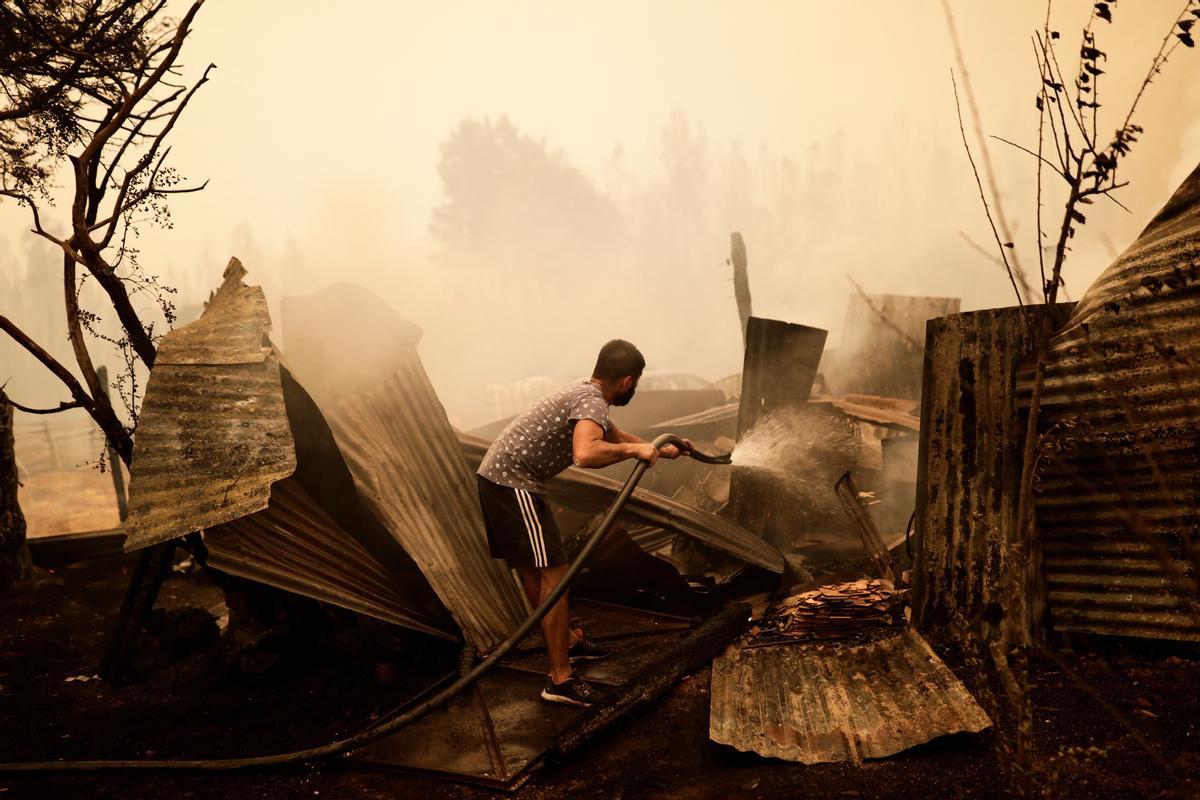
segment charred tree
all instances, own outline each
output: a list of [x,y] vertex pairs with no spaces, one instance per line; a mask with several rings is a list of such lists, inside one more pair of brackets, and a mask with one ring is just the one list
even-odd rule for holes
[[737,305],[743,343],[745,347],[747,332],[747,325],[752,312],[751,297],[748,276],[748,261],[746,248],[742,235],[735,231],[731,236],[731,250],[730,263],[733,269],[734,294]]
[[0,387],[0,590],[12,588],[28,580],[32,575],[32,564],[26,541],[26,524],[18,502],[18,477],[14,447],[13,423],[14,409]]

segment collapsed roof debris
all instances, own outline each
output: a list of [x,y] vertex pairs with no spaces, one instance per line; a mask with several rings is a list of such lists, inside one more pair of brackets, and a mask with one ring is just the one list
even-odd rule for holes
[[360,500],[416,561],[440,599],[473,643],[485,652],[514,630],[526,615],[525,600],[506,565],[489,555],[473,474],[459,451],[457,437],[415,350],[422,331],[399,316],[390,306],[362,287],[342,282],[310,296],[286,298],[283,305],[284,327],[291,350],[290,364],[298,381],[310,390],[352,475]]
[[[133,549],[204,529],[212,567],[438,636],[454,635],[440,606],[444,606],[471,641],[486,651],[520,621],[525,604],[508,572],[488,555],[470,477],[487,444],[453,432],[415,352],[421,332],[363,289],[341,284],[310,298],[289,298],[284,306],[296,353],[285,362],[267,337],[270,322],[261,288],[244,286],[245,271],[235,259],[201,319],[166,336],[160,366],[151,376],[131,482],[132,512],[126,548]],[[639,489],[626,507],[628,518],[686,535],[777,574],[784,570],[780,552],[730,522],[655,493]],[[590,515],[606,508],[621,486],[605,476],[572,468],[550,483],[552,499]],[[196,389],[196,384],[222,386],[221,393]]]
[[[434,635],[454,638],[456,622],[466,638],[485,651],[517,623],[525,605],[510,574],[487,554],[470,472],[488,443],[453,431],[415,352],[421,332],[363,290],[346,285],[284,303],[292,360],[286,362],[268,338],[270,323],[261,289],[243,284],[245,270],[234,260],[201,319],[167,336],[150,382],[133,470],[130,550],[203,529],[212,567]],[[981,730],[989,721],[917,634],[900,628],[903,594],[884,581],[861,581],[794,598],[754,632],[756,638],[734,646],[714,662],[711,731],[716,741],[807,762],[881,757],[953,730]],[[623,512],[628,520],[678,533],[778,575],[788,566],[778,549],[730,521],[652,491],[636,490]],[[909,402],[867,397],[821,398],[806,405],[822,405],[873,429],[909,437],[919,426]],[[621,488],[617,480],[571,467],[547,485],[551,501],[589,515],[605,509]],[[462,769],[486,782],[509,786],[540,755],[543,740],[519,752],[497,730],[486,760]],[[507,707],[512,686],[493,677],[475,689],[475,705],[490,691]],[[718,424],[737,425],[736,404],[700,413]],[[370,756],[389,763],[421,762],[419,752],[380,752]],[[393,739],[387,747],[409,747],[420,740],[420,727]],[[806,639],[849,634],[860,640],[815,645]],[[766,624],[780,641],[802,643],[783,646],[764,640]],[[446,711],[446,719],[475,713],[466,706]],[[903,720],[887,719],[904,707]],[[767,715],[750,719],[751,707]],[[514,663],[507,672],[525,675]]]
[[747,648],[736,642],[712,663],[710,739],[742,751],[809,764],[883,758],[948,734],[983,731],[992,722],[959,681],[915,630],[909,628],[866,643],[822,642]]
[[904,607],[908,590],[897,590],[888,579],[862,579],[854,582],[827,585],[786,599],[751,629],[748,646],[758,646],[798,639],[840,638],[882,626],[904,626]]
[[[486,651],[516,627],[525,610],[512,576],[487,555],[478,508],[471,493],[470,473],[458,452],[452,429],[421,367],[411,334],[392,356],[391,371],[373,373],[374,384],[341,379],[342,395],[325,399],[332,409],[333,432],[303,388],[280,365],[280,355],[267,338],[270,322],[262,289],[243,284],[245,271],[235,258],[226,270],[224,282],[199,320],[167,335],[147,388],[131,479],[131,512],[126,549],[134,549],[264,512],[264,516],[235,526],[254,535],[232,547],[228,530],[212,537],[217,562],[248,577],[429,632],[449,633],[429,595],[431,588],[470,640]],[[359,299],[353,313],[322,329],[332,336],[351,337],[349,319],[362,320],[369,309]],[[362,548],[356,548],[333,527],[317,523],[314,509],[320,507]],[[295,473],[305,492],[288,487],[272,492],[273,485]],[[380,569],[393,583],[393,595],[379,595]],[[389,331],[406,325],[387,308],[393,319]],[[295,552],[302,540],[311,551],[303,557]]]
[[321,508],[296,479],[290,477],[273,485],[270,506],[265,510],[207,530],[205,534],[209,565],[219,570],[287,590],[403,626],[444,638],[454,639],[453,627],[443,614],[420,613],[428,604],[428,592],[416,597],[410,581],[403,584]]
[[247,271],[233,258],[224,272],[224,281],[198,320],[169,333],[161,342],[139,418],[129,490],[130,515],[126,522],[126,551],[136,550],[260,511],[268,506],[271,485],[296,471],[295,450],[286,417],[278,354],[267,339],[271,324],[262,288],[247,286],[241,281]]

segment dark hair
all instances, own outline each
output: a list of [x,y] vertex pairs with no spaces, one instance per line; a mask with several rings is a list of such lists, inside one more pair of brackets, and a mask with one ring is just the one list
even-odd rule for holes
[[645,366],[645,359],[639,350],[630,342],[619,339],[614,339],[606,343],[600,350],[592,377],[606,381],[616,381],[627,376],[637,377],[641,375]]

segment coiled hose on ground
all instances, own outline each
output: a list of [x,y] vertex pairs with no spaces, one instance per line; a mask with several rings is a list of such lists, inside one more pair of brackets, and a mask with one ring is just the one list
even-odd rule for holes
[[[515,631],[484,659],[446,688],[401,714],[352,736],[307,749],[258,757],[185,760],[89,760],[0,763],[0,773],[75,772],[133,770],[168,770],[223,771],[281,766],[325,759],[345,754],[409,725],[456,696],[490,670],[517,644],[527,636],[564,594],[594,549],[602,540],[633,492],[649,465],[647,461],[638,461],[626,482],[600,524],[583,546],[560,581],[546,598]],[[731,464],[730,455],[712,456],[697,452],[675,434],[663,434],[652,441],[656,450],[672,444],[695,459],[710,464]]]

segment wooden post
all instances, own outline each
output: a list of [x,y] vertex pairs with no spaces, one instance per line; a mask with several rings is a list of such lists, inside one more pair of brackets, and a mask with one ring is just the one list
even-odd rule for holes
[[98,672],[107,682],[117,682],[121,679],[126,665],[139,640],[153,608],[160,588],[174,557],[179,540],[172,540],[146,548],[140,554],[115,625],[108,639]]
[[860,498],[858,490],[848,470],[835,485],[835,491],[854,524],[867,553],[879,572],[880,577],[897,583],[897,577],[890,554],[867,509]]
[[[809,399],[827,336],[826,330],[801,325],[750,316],[748,321],[737,429],[739,441],[760,418],[775,410],[788,407],[803,408]],[[731,472],[731,485],[728,515],[746,529],[764,536],[769,527],[788,527],[787,519],[773,519],[772,511],[778,507],[778,487],[767,477],[749,468],[734,466]]]
[[48,420],[43,419],[43,432],[46,438],[48,450],[50,457],[50,471],[57,471],[59,468],[59,460],[58,453],[51,428]]

